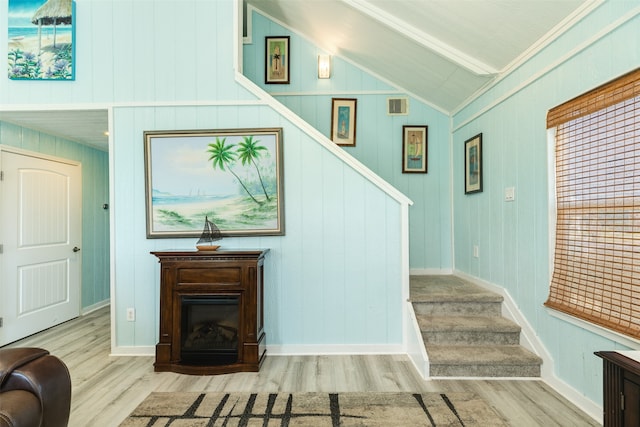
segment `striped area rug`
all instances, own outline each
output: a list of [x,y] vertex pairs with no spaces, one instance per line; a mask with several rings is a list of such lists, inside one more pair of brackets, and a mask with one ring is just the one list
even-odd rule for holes
[[495,409],[472,393],[262,393],[178,393],[156,392],[149,395],[129,416],[120,427],[158,427],[162,426],[181,427],[322,427],[365,426],[370,427],[469,426],[496,427],[509,425]]

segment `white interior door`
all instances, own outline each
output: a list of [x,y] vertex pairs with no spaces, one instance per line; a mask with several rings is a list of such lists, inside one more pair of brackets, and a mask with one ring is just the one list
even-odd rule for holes
[[3,320],[0,330],[0,346],[79,316],[80,307],[81,263],[81,166],[75,162],[40,157],[37,153],[12,152],[2,149],[0,153],[0,164],[3,179],[0,183],[0,242],[2,249],[0,256],[0,316]]

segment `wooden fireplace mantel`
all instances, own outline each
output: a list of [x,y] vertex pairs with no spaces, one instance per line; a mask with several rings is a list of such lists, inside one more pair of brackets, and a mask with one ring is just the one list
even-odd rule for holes
[[[208,251],[184,250],[152,251],[161,264],[160,281],[160,331],[154,366],[156,372],[167,371],[186,374],[205,375],[239,372],[257,372],[266,355],[263,306],[264,281],[264,259],[269,249],[258,249],[254,250],[224,250]],[[181,297],[208,296],[210,295],[235,296],[239,298],[238,358],[236,363],[224,365],[189,364],[181,362]]]

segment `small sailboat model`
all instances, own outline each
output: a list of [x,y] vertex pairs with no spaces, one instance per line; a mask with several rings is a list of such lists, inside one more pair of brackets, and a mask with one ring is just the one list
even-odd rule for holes
[[196,244],[196,248],[201,251],[206,251],[204,250],[212,251],[216,250],[221,246],[213,243],[222,239],[221,233],[219,229],[215,224],[208,220],[208,217],[205,217],[205,224],[200,238]]

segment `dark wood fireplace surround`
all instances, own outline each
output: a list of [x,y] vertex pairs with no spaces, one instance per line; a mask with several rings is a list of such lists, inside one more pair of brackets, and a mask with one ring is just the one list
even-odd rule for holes
[[[158,258],[161,265],[160,296],[160,335],[156,350],[154,369],[158,372],[167,371],[186,374],[205,375],[239,372],[257,372],[266,356],[263,307],[264,277],[264,258],[268,250],[220,250],[214,251],[177,250],[150,252]],[[239,297],[238,358],[236,362],[224,365],[190,364],[181,361],[181,325],[182,321],[181,304],[183,297],[205,297],[213,295]]]

